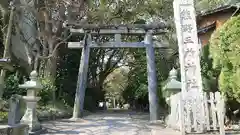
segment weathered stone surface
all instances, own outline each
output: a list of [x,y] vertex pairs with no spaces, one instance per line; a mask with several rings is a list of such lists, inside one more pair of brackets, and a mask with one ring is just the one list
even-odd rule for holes
[[28,125],[20,124],[12,126],[6,125],[0,125],[0,134],[3,135],[28,135]]
[[167,123],[168,127],[170,127],[174,129],[180,130],[180,122],[179,115],[181,115],[179,111],[179,101],[181,98],[181,93],[179,93],[177,94],[171,95],[170,98],[170,107],[171,105],[170,114],[168,116],[166,120],[166,125]]
[[181,82],[177,80],[177,70],[176,70],[173,68],[169,73],[169,79],[170,79],[168,83],[164,86],[165,93],[167,93],[166,96],[166,101],[167,103],[170,107],[170,113],[165,120],[168,127],[174,128],[175,129],[180,130],[180,121],[179,117],[180,113],[179,110],[179,101],[181,98]]
[[[194,4],[194,0],[174,0],[173,4],[174,10],[174,18],[176,27],[176,31],[178,39],[179,57],[180,61],[181,77],[182,87],[181,91],[184,102],[183,107],[181,112],[181,116],[183,116],[182,121],[182,133],[185,133],[185,123],[189,123],[187,122],[191,120],[188,116],[190,110],[196,111],[195,119],[196,123],[194,126],[198,128],[198,132],[203,132],[204,120],[204,110],[202,105],[194,106],[198,103],[194,101],[202,101],[203,96],[202,87],[201,69],[200,62],[200,52],[201,46],[198,39],[195,12]],[[186,128],[187,132],[191,132],[191,128]]]
[[41,130],[41,126],[39,122],[37,117],[36,106],[37,103],[40,99],[40,97],[37,97],[37,93],[42,87],[42,86],[38,80],[37,75],[38,77],[38,75],[36,71],[32,71],[30,75],[30,81],[28,81],[21,85],[19,85],[20,88],[24,88],[27,89],[27,96],[22,97],[25,99],[27,107],[24,115],[21,120],[21,124],[22,123],[29,125],[29,132],[37,132]]
[[11,97],[9,103],[10,101],[10,107],[8,115],[8,125],[14,125],[18,123],[19,121],[20,123],[20,100],[15,96],[13,96]]

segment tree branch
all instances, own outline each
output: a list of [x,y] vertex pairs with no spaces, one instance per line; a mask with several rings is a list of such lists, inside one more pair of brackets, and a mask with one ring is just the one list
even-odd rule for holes
[[72,35],[73,34],[69,34],[69,36],[57,44],[56,45],[54,48],[52,52],[52,54],[50,54],[50,55],[46,57],[38,55],[37,57],[41,59],[48,59],[54,56],[54,54],[58,48],[61,44],[66,42]]

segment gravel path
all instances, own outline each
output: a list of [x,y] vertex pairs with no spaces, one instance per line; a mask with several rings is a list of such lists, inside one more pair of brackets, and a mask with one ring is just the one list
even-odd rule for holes
[[43,125],[48,131],[49,132],[44,134],[47,135],[178,135],[181,133],[162,127],[164,126],[157,125],[159,126],[150,126],[148,121],[149,117],[147,114],[141,113],[127,112],[115,113],[103,112],[105,113],[101,112],[86,117],[82,120],[73,121],[69,120],[60,120],[51,122],[43,123]]

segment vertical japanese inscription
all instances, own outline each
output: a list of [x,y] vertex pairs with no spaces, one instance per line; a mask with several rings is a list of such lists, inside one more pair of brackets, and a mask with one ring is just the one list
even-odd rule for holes
[[183,20],[191,20],[192,19],[190,11],[186,9],[183,9],[180,13],[180,18]]
[[191,24],[182,24],[182,32],[186,32],[191,33],[193,29],[193,28]]
[[197,103],[193,103],[195,102],[202,99],[201,93],[202,91],[202,87],[200,67],[199,49],[200,49],[198,42],[196,23],[195,16],[195,12],[193,2],[193,0],[175,0],[174,3],[174,10],[175,20],[177,31],[179,47],[179,53],[181,69],[182,91],[182,92],[184,103],[183,108],[184,106],[184,114],[179,114],[184,116],[184,121],[189,122],[188,119],[187,115],[187,110],[196,111],[198,115],[196,115],[197,124],[199,129],[201,128],[203,117],[204,112],[200,106],[197,106],[195,109],[191,106]]
[[185,92],[187,92],[193,89],[195,90],[198,89],[197,91],[201,91],[198,81],[196,72],[198,72],[196,67],[197,67],[199,56],[198,55],[198,42],[195,41],[198,41],[194,34],[196,34],[194,28],[195,26],[194,26],[196,22],[195,21],[194,13],[194,9],[191,4],[187,4],[186,0],[185,2],[184,4],[180,4],[180,11],[179,15],[180,17],[180,21],[182,37],[182,45],[184,46],[183,53],[184,60],[182,64],[184,64],[185,72],[185,76],[186,88]]

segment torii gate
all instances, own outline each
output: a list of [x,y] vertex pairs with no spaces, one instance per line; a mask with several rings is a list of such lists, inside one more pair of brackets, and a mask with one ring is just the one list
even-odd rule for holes
[[[90,48],[146,48],[147,65],[148,77],[148,83],[149,103],[150,117],[150,121],[158,120],[159,109],[158,105],[157,88],[157,81],[156,68],[155,61],[154,48],[158,48],[165,47],[162,45],[153,45],[152,35],[158,35],[166,33],[167,27],[164,23],[152,25],[143,24],[125,25],[97,25],[91,24],[85,25],[67,24],[71,26],[70,31],[71,33],[81,35],[85,35],[85,40],[78,42],[68,42],[68,48],[73,49],[77,49],[82,48],[82,52],[79,69],[78,82],[79,84],[76,91],[75,105],[74,106],[73,118],[78,118],[78,116],[82,116],[84,104],[85,91],[86,87],[87,74],[88,70]],[[144,42],[121,42],[121,35],[128,35],[132,36],[141,35],[145,36]],[[98,44],[91,39],[95,35],[100,36],[102,35],[115,36],[115,41]],[[76,113],[79,108],[80,110],[80,114]],[[76,101],[79,99],[81,101]]]

